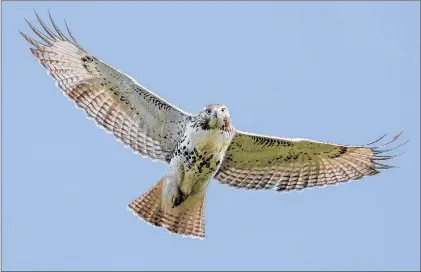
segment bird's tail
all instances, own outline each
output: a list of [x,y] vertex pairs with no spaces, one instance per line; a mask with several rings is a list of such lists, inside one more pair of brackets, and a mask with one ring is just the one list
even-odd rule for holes
[[129,209],[135,214],[147,222],[159,227],[165,227],[172,233],[184,235],[193,238],[199,238],[203,239],[205,235],[204,208],[205,196],[205,191],[195,196],[189,201],[187,201],[179,206],[168,210],[163,210],[162,195],[163,184],[165,180],[165,176],[155,185],[141,196],[136,199],[128,205]]

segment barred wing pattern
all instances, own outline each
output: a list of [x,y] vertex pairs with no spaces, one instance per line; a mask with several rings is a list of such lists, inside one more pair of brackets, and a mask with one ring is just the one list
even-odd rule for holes
[[[301,190],[306,188],[336,184],[346,181],[360,179],[366,176],[378,174],[380,169],[386,169],[393,166],[378,163],[379,160],[391,159],[396,156],[384,156],[379,153],[388,152],[403,145],[407,142],[388,150],[381,150],[377,147],[369,147],[373,144],[381,140],[385,135],[373,143],[361,146],[349,146],[319,142],[306,139],[288,139],[248,133],[237,131],[227,151],[223,162],[215,178],[224,184],[238,188],[253,189],[274,189],[279,192],[295,190]],[[401,136],[401,131],[392,141],[381,146],[382,147],[393,142]]]
[[133,79],[98,59],[86,51],[77,43],[66,24],[67,29],[72,41],[65,36],[50,17],[55,32],[48,28],[36,13],[39,22],[46,32],[45,35],[28,22],[30,27],[46,44],[37,41],[22,33],[21,34],[34,48],[29,49],[40,63],[56,81],[56,85],[63,90],[65,95],[75,102],[76,106],[84,110],[89,118],[95,120],[98,126],[111,133],[127,147],[132,148],[134,152],[152,159],[168,162],[172,152],[185,128],[185,120],[189,115],[164,100],[140,85]]

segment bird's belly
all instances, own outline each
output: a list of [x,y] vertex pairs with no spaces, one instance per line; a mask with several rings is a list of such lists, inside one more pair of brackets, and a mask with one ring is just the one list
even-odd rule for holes
[[200,174],[193,170],[192,170],[185,172],[185,177],[183,181],[182,181],[180,185],[180,189],[184,192],[189,195],[193,195],[205,188],[209,183],[214,174],[212,173],[204,173]]
[[185,192],[189,192],[194,193],[207,186],[209,182],[217,172],[221,163],[228,144],[222,137],[215,133],[216,134],[210,134],[205,137],[192,137],[191,142],[192,144],[189,148],[190,152],[184,158],[184,178],[179,187]]
[[180,185],[180,189],[187,193],[195,193],[200,191],[200,189],[205,188],[216,173],[219,168],[221,161],[221,157],[220,153],[207,153],[206,155],[202,155],[201,159],[193,160],[189,160],[185,162],[184,173],[183,180]]

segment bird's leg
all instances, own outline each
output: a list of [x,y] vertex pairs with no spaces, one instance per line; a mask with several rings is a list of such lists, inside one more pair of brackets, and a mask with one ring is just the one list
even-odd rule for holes
[[176,207],[181,205],[189,196],[188,192],[185,192],[182,190],[183,186],[182,186],[185,174],[184,164],[183,164],[182,160],[175,158],[170,163],[169,171],[168,176],[168,182],[166,183],[164,191],[166,202],[165,206],[169,209],[172,209]]
[[181,187],[184,180],[185,172],[184,164],[182,163],[180,163],[177,168],[178,168],[177,174],[177,178],[178,182],[177,183],[177,187],[172,198],[172,202],[173,208],[178,206],[182,204],[187,198],[189,194],[182,191]]
[[184,202],[187,199],[188,195],[183,193],[179,187],[177,187],[178,191],[177,190],[177,194],[172,197],[172,207],[174,208],[178,206]]

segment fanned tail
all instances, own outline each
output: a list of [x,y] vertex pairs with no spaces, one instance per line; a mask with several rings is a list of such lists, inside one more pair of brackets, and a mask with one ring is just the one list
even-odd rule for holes
[[165,177],[163,177],[156,185],[128,205],[129,209],[135,214],[147,222],[159,227],[164,227],[172,233],[183,235],[193,238],[203,239],[205,235],[204,208],[205,196],[205,191],[199,194],[189,201],[175,208],[165,211],[163,210],[162,203],[162,190]]

